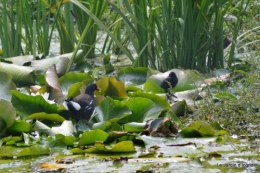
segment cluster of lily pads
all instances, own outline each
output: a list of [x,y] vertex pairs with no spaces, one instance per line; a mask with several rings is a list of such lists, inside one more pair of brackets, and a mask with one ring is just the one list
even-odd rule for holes
[[[146,145],[147,141],[142,140],[142,136],[168,137],[173,138],[181,136],[184,137],[196,137],[215,136],[222,135],[227,133],[217,122],[209,123],[202,121],[197,121],[193,122],[188,126],[182,129],[177,129],[180,122],[178,117],[185,113],[187,106],[186,101],[191,100],[199,93],[194,91],[192,96],[185,95],[185,92],[193,90],[197,92],[197,88],[201,86],[202,79],[197,73],[191,70],[187,70],[173,69],[179,79],[177,86],[172,90],[177,93],[178,99],[172,104],[166,99],[164,91],[160,86],[161,81],[166,78],[169,72],[163,73],[148,68],[138,67],[137,68],[129,67],[124,68],[111,75],[96,78],[93,69],[86,73],[83,70],[75,70],[65,74],[64,65],[68,60],[68,58],[57,57],[46,59],[33,60],[29,57],[17,57],[5,59],[5,62],[0,62],[0,79],[1,83],[0,88],[0,139],[0,157],[19,157],[24,156],[46,154],[51,151],[51,147],[60,146],[65,146],[70,147],[72,153],[102,153],[135,152],[135,145]],[[95,92],[95,113],[89,122],[79,121],[77,132],[74,128],[75,123],[70,117],[69,113],[62,105],[65,99],[77,96],[82,92],[87,85],[95,81],[102,91]],[[30,66],[25,66],[26,62],[30,62]],[[76,69],[78,65],[74,65]]]

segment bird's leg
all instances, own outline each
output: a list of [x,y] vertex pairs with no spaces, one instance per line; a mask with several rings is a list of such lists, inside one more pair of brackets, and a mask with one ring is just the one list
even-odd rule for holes
[[169,92],[169,95],[174,97],[176,98],[178,97],[174,94],[176,93],[170,92]]
[[167,83],[170,87],[169,87],[167,91],[167,89],[165,90],[166,96],[168,100],[172,100],[170,96],[177,98],[177,96],[175,96],[175,95],[172,91],[173,88],[170,82],[168,81],[166,81]]

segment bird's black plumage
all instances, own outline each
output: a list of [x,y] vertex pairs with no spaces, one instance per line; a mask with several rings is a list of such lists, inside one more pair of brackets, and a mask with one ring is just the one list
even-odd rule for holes
[[[164,92],[170,94],[175,97],[176,97],[175,95],[170,92],[177,84],[178,83],[178,79],[175,73],[176,72],[170,72],[168,77],[162,81],[161,86],[160,84],[161,88],[162,88],[166,91]],[[169,98],[168,95],[167,98]]]
[[68,110],[69,111],[72,118],[76,120],[77,123],[80,119],[84,119],[88,121],[93,113],[94,109],[94,102],[95,104],[94,97],[94,91],[99,90],[99,89],[95,83],[91,83],[93,84],[88,85],[86,89],[84,94],[81,94],[76,97],[69,100],[65,100],[64,105]]

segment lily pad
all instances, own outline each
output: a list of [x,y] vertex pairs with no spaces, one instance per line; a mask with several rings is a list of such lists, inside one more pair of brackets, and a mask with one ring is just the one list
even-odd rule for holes
[[120,124],[124,124],[130,122],[143,122],[149,110],[150,110],[154,107],[154,103],[150,99],[139,97],[133,97],[135,98],[131,98],[128,100],[123,102],[131,109],[132,113],[131,114],[125,115],[120,119],[118,123]]
[[117,97],[122,98],[126,98],[128,97],[125,89],[124,83],[116,80],[116,78],[112,77],[104,77],[96,82],[97,84],[101,89],[101,90],[100,94],[104,94],[106,96]]
[[69,98],[80,94],[80,90],[79,90],[83,85],[91,83],[94,81],[92,77],[89,74],[85,73],[79,73],[71,72],[59,78],[59,81],[63,94]]
[[218,93],[217,93],[213,96],[216,98],[224,100],[230,99],[228,100],[237,100],[237,97],[229,92],[220,92]]
[[96,107],[97,115],[95,117],[98,122],[107,121],[115,121],[115,122],[119,120],[124,114],[128,114],[132,112],[131,111],[127,105],[123,102],[116,100],[111,99],[113,98],[108,97],[102,101],[101,104]]
[[154,119],[159,117],[158,116],[162,113],[161,112],[165,110],[169,110],[170,108],[170,106],[166,99],[160,96],[156,95],[152,93],[146,93],[139,91],[132,94],[130,95],[133,97],[140,97],[150,99],[152,102],[153,100],[154,105],[152,109],[150,109],[145,117],[144,121],[146,121],[150,119]]
[[51,87],[53,92],[52,93],[57,103],[61,104],[62,103],[63,103],[65,99],[61,89],[61,87],[58,80],[58,76],[57,74],[56,67],[57,66],[54,65],[50,66],[46,73],[46,78],[45,76],[47,84]]
[[26,117],[26,120],[33,119],[40,119],[53,121],[58,122],[62,122],[66,120],[61,116],[58,114],[48,114],[44,112],[39,112],[41,113],[35,113]]
[[140,85],[145,83],[146,81],[146,79],[148,68],[142,67],[137,67],[135,68],[131,67],[127,67],[121,70],[117,73],[117,76],[119,80],[124,82],[127,85],[125,86],[134,85]]
[[[209,123],[202,121],[193,121],[189,126],[182,129],[181,134],[184,137],[209,137],[221,135],[227,134],[227,132],[223,130],[214,129]],[[214,127],[218,127],[215,123],[214,126]]]
[[12,78],[11,76],[3,72],[0,72],[0,99],[4,99],[10,102],[11,100],[12,95],[11,94],[11,90],[15,90],[16,88],[15,84],[13,83]]
[[[33,60],[31,63],[31,64],[33,68],[33,69],[38,70],[46,71],[51,65],[56,64],[56,65],[60,62],[58,61],[63,61],[59,59],[61,59],[65,58],[65,59],[69,58],[70,59],[72,58],[72,54],[74,53],[68,53],[66,54],[60,55],[53,57],[49,57],[44,59],[38,60]],[[83,52],[82,50],[79,50],[76,55],[75,58],[76,59],[81,56],[82,56]],[[66,59],[65,61],[67,61]],[[67,64],[66,65],[67,67]]]
[[101,130],[97,129],[95,130],[91,130],[86,132],[82,134],[82,136],[79,141],[79,144],[77,145],[82,146],[92,144],[93,144],[97,141],[105,141],[109,135],[105,132]]
[[20,115],[21,119],[26,119],[26,117],[32,114],[41,112],[50,113],[58,113],[56,104],[51,104],[46,101],[43,97],[39,95],[33,96],[27,95],[14,90],[12,92],[12,102],[18,114]]
[[34,79],[32,74],[33,70],[33,68],[29,67],[21,66],[13,64],[4,63],[0,62],[0,71],[3,72],[4,72],[9,75],[13,77],[12,78],[14,82],[15,83],[19,85],[30,85],[34,84]]
[[131,123],[127,123],[123,125],[124,131],[127,132],[141,132],[144,128],[146,123],[141,123],[133,122],[129,122]]
[[100,122],[93,124],[92,128],[95,130],[96,129],[105,130],[106,132],[115,131],[122,131],[122,127],[117,123],[116,122],[102,121],[104,122]]
[[0,149],[0,157],[9,157],[13,158],[16,157],[33,156],[37,156],[45,154],[49,154],[50,152],[50,148],[48,146],[38,145],[34,145],[30,147],[20,148],[8,146],[2,146]]
[[178,101],[171,106],[171,110],[178,116],[183,116],[186,110],[187,105],[185,100],[181,100],[183,101]]
[[15,109],[11,103],[5,100],[1,99],[0,100],[0,126],[1,124],[0,129],[0,133],[3,133],[10,127],[14,124],[16,117],[16,113]]
[[13,124],[8,130],[13,133],[18,133],[16,132],[21,133],[26,133],[31,132],[32,126],[31,128],[31,124],[23,120],[16,120]]
[[[122,153],[131,152],[135,152],[135,148],[133,142],[131,141],[123,141],[121,142],[120,142],[116,144],[110,148],[106,147],[102,142],[96,142],[93,148],[90,148],[83,151],[86,153]],[[72,151],[73,153],[73,150]]]

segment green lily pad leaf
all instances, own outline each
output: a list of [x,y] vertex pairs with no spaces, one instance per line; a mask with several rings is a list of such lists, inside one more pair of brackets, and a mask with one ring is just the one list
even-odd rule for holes
[[103,58],[103,62],[105,69],[106,74],[110,73],[114,71],[114,67],[113,66],[110,62],[110,58],[111,54],[109,53]]
[[237,97],[234,95],[228,92],[221,92],[217,93],[213,96],[216,98],[224,100],[230,99],[228,100],[237,100]]
[[11,94],[11,90],[15,90],[16,88],[15,84],[13,83],[12,78],[11,76],[3,72],[0,72],[0,99],[4,99],[10,102],[11,100],[12,95]]
[[65,96],[68,95],[67,98],[73,97],[79,95],[81,91],[78,89],[84,85],[92,83],[94,81],[92,77],[89,74],[85,73],[80,73],[70,72],[72,73],[67,73],[67,74],[59,78],[59,82],[63,93]]
[[63,57],[62,58],[61,57],[56,65],[57,75],[60,76],[64,76],[62,75],[66,74],[67,67],[69,63],[69,58]]
[[139,91],[134,93],[130,96],[135,97],[140,97],[149,99],[153,101],[155,105],[154,106],[147,114],[144,120],[145,121],[150,120],[148,119],[153,119],[158,118],[162,111],[170,109],[170,105],[169,104],[165,98],[154,94],[152,93],[146,93]]
[[184,137],[205,137],[216,136],[222,134],[224,133],[221,133],[219,134],[219,131],[213,128],[209,123],[202,121],[194,121],[187,127],[183,129],[182,128],[181,135]]
[[[46,71],[51,65],[55,64],[57,65],[59,61],[63,61],[59,59],[67,58],[71,59],[73,53],[68,53],[66,54],[65,54],[53,57],[45,58],[47,59],[35,60],[31,61],[31,65],[35,70],[39,70]],[[79,50],[76,55],[75,59],[77,59],[77,57],[81,56],[83,52],[82,50]]]
[[123,125],[124,131],[127,132],[137,133],[143,131],[144,127],[145,127],[146,123],[142,123],[130,122],[131,123],[127,123]]
[[70,150],[71,153],[76,154],[82,154],[86,153],[85,150],[84,150],[80,148],[74,148]]
[[178,116],[183,116],[186,110],[187,105],[185,100],[181,100],[183,101],[178,101],[171,106],[171,108],[172,112],[173,112]]
[[51,87],[53,92],[52,93],[54,97],[54,98],[58,104],[59,104],[63,103],[65,99],[61,89],[61,87],[58,80],[58,76],[57,74],[56,67],[57,66],[54,65],[50,66],[46,73],[46,76],[45,76],[47,84]]
[[2,138],[1,141],[5,143],[10,141],[14,141],[17,142],[22,141],[22,140],[21,136],[7,136],[9,137]]
[[95,130],[91,130],[86,132],[82,134],[82,136],[79,141],[79,144],[77,145],[82,146],[92,144],[93,144],[97,141],[105,141],[109,135],[105,132],[101,130],[97,129]]
[[13,63],[14,64],[22,66],[27,63],[32,61],[34,57],[32,56],[34,55],[26,55],[22,56],[17,56],[9,58],[4,59],[6,60]]
[[117,131],[113,131],[109,133],[109,137],[107,138],[106,142],[112,142],[116,140],[117,142],[122,141],[130,141],[135,140],[136,136],[135,134],[124,132]]
[[142,89],[138,87],[134,86],[126,86],[126,90],[127,92],[131,91],[132,92],[141,91]]
[[77,63],[75,67],[74,66],[73,71],[82,71],[86,73],[94,69],[93,66],[86,61],[85,60],[82,62]]
[[137,67],[135,68],[131,67],[127,67],[121,70],[117,73],[117,76],[119,80],[124,82],[127,86],[130,85],[140,85],[145,83],[146,81],[146,79],[148,68],[142,67]]
[[108,74],[113,72],[114,70],[114,66],[111,64],[106,64],[105,66],[104,64],[105,70],[105,74]]
[[120,142],[116,144],[112,147],[111,152],[135,152],[135,148],[133,142],[131,141],[123,141],[121,142]]
[[57,134],[55,135],[56,139],[58,139],[62,140],[65,144],[67,146],[74,146],[74,142],[76,141],[76,137],[72,136],[66,136],[61,134]]
[[61,116],[57,114],[48,114],[44,112],[39,112],[41,113],[36,113],[28,116],[28,118],[27,116],[25,120],[34,119],[40,119],[53,121],[58,122],[62,122],[66,120]]
[[159,116],[162,117],[169,117],[175,122],[178,124],[181,124],[181,122],[177,115],[173,112],[170,110],[166,112],[165,116]]
[[15,155],[13,155],[19,157],[30,156],[36,156],[45,154],[49,154],[51,150],[50,149],[48,146],[38,145],[33,145],[33,146],[26,148],[23,149]]
[[119,120],[124,114],[131,113],[131,111],[127,105],[123,102],[116,100],[111,99],[113,98],[108,97],[102,101],[101,104],[96,107],[97,116],[95,116],[95,117],[98,122],[107,121],[112,119],[116,119]]
[[96,129],[105,130],[110,127],[112,123],[108,121],[104,121],[100,122],[93,124],[92,128],[95,130]]
[[209,123],[211,124],[210,125],[216,130],[224,130],[223,126],[222,128],[218,121],[213,121]]
[[101,92],[100,93],[105,95],[106,96],[111,96],[123,98],[127,98],[128,97],[125,89],[124,83],[116,80],[116,78],[112,77],[104,77],[96,82],[99,87],[101,88]]
[[132,113],[124,116],[120,119],[118,123],[120,124],[124,124],[130,122],[143,122],[146,115],[147,115],[148,111],[152,109],[154,107],[154,103],[150,99],[138,97],[133,97],[135,98],[131,98],[128,100],[123,102],[131,109]]
[[4,63],[0,62],[0,71],[3,72],[4,72],[9,75],[13,77],[12,78],[14,82],[15,83],[19,85],[30,85],[34,84],[34,79],[32,75],[33,69],[30,67],[20,66],[13,64]]
[[7,129],[11,127],[14,123],[16,118],[16,113],[15,109],[11,103],[5,100],[0,99],[0,113],[1,111],[0,116],[0,133],[5,133]]
[[111,149],[106,147],[102,142],[96,142],[94,147],[92,148],[86,149],[85,152],[88,153],[120,153],[124,152],[122,153],[131,152],[135,152],[135,150],[134,145],[132,141],[124,141],[120,142],[114,145]]
[[26,119],[26,117],[32,114],[42,112],[49,113],[49,114],[53,113],[57,113],[57,105],[48,103],[43,97],[39,95],[33,96],[27,95],[14,90],[12,92],[12,102],[17,111],[21,118],[22,119]]
[[90,153],[103,153],[101,154],[108,153],[122,153],[131,152],[135,152],[135,148],[133,142],[131,141],[121,141],[116,144],[111,148],[106,147],[103,143],[104,142],[95,142],[95,143],[94,147],[83,150],[79,148],[75,148],[69,151],[75,154]]
[[31,124],[25,121],[21,120],[16,120],[13,124],[8,130],[13,133],[15,132],[22,133],[26,133],[31,132],[32,126],[31,128]]
[[196,88],[201,85],[202,81],[201,77],[198,74],[191,70],[185,70],[173,69],[164,73],[160,73],[155,75],[151,75],[147,80],[144,86],[144,90],[153,92],[154,93],[163,93],[164,91],[160,86],[161,82],[168,77],[169,73],[173,71],[174,72],[176,73],[178,79],[178,83],[177,84],[174,88],[173,91],[181,91],[190,90]]
[[93,124],[92,128],[95,130],[95,129],[106,130],[106,132],[113,131],[122,131],[122,127],[118,124],[116,122],[102,121],[104,122],[100,122]]

